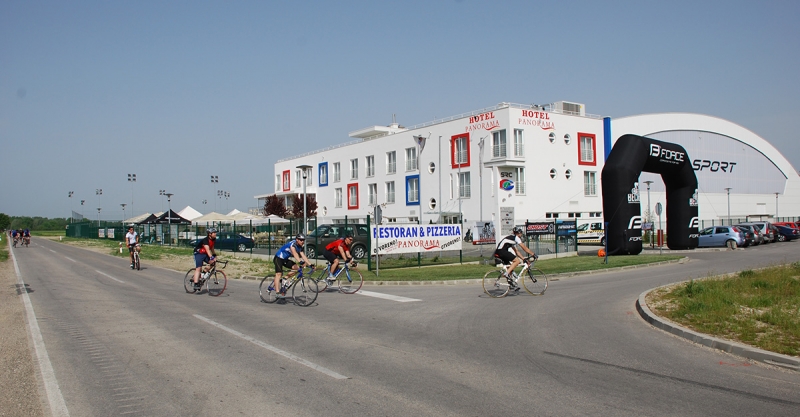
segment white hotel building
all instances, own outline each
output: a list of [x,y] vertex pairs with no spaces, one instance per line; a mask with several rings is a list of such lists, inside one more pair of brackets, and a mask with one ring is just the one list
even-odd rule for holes
[[[581,223],[603,219],[600,175],[606,158],[617,138],[625,134],[634,134],[683,145],[692,161],[699,181],[699,214],[701,220],[719,222],[728,218],[761,217],[800,215],[800,176],[787,160],[767,141],[743,127],[719,118],[697,114],[669,113],[633,116],[614,119],[585,113],[585,105],[563,101],[540,106],[507,103],[410,127],[397,125],[368,127],[350,133],[354,141],[278,161],[275,165],[275,193],[287,199],[287,206],[291,206],[291,197],[303,192],[301,166],[307,165],[306,193],[316,196],[319,223],[364,221],[376,204],[382,206],[384,223],[458,223],[460,218],[465,226],[494,220],[498,233],[506,233],[511,226],[550,219],[576,219]],[[659,174],[641,173],[640,186],[643,215],[658,202],[665,204],[664,186]],[[267,194],[256,196],[262,208]],[[415,137],[425,138],[424,145],[419,147]],[[649,193],[644,181],[651,181]]]

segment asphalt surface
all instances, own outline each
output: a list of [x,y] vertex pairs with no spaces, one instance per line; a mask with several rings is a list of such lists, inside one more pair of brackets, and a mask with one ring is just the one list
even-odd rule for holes
[[[553,281],[544,296],[517,295],[501,299],[487,298],[479,284],[465,285],[370,287],[362,294],[323,293],[312,307],[259,303],[258,281],[230,280],[224,296],[189,295],[182,290],[182,274],[144,265],[143,271],[131,271],[123,260],[39,239],[28,249],[15,254],[52,368],[52,378],[70,415],[367,415],[498,416],[521,415],[747,415],[796,416],[800,407],[800,372],[764,364],[687,341],[648,324],[637,311],[636,303],[642,293],[663,284],[799,260],[797,245],[789,243],[725,252],[691,253],[690,262],[572,277]],[[55,397],[51,382],[47,397]]]

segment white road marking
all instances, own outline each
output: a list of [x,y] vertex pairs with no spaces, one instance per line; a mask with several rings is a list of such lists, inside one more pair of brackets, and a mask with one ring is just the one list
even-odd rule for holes
[[315,364],[288,352],[282,350],[266,343],[227,327],[202,316],[194,314],[195,317],[205,322],[261,347],[304,365],[336,379],[349,379],[349,377],[344,376],[324,367]]
[[102,272],[98,270],[96,270],[96,272],[107,277],[112,279],[120,283],[124,283],[124,281],[118,279],[112,276]]
[[422,300],[386,294],[369,291],[360,290],[355,294],[359,294],[372,297],[390,300],[400,302],[407,302],[422,301]]
[[55,254],[59,253],[51,249],[47,249],[49,250],[53,253],[57,253]]
[[57,417],[70,416],[62,394],[46,349],[36,316],[15,257],[13,251],[13,249],[9,248],[13,260],[14,266],[18,279],[18,283],[22,296],[27,318],[29,332],[32,339],[37,360],[47,396],[47,399],[52,415]]
[[71,261],[75,263],[77,263],[77,261],[69,257],[67,257],[65,256],[66,259]]

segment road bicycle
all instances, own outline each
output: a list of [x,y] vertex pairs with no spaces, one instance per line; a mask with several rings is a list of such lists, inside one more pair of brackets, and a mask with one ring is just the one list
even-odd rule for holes
[[[187,293],[202,293],[202,288],[205,284],[207,292],[210,296],[219,296],[225,291],[227,284],[227,277],[223,270],[227,265],[228,261],[218,261],[213,264],[211,264],[209,270],[205,272],[202,272],[198,281],[199,289],[195,288],[193,280],[195,269],[190,269],[187,273],[184,279],[184,288]],[[218,265],[221,265],[218,271]]]
[[19,241],[19,238],[18,237],[14,237],[13,239],[13,243],[12,247],[15,248],[16,248]]
[[316,278],[318,292],[326,291],[335,281],[340,292],[347,294],[353,294],[360,290],[363,284],[363,277],[361,273],[355,269],[357,262],[353,261],[352,268],[345,262],[341,262],[342,267],[334,274],[332,279],[328,282],[331,264],[328,262],[326,266]]
[[518,293],[520,289],[519,281],[522,276],[522,286],[530,295],[542,295],[546,291],[548,284],[547,276],[538,268],[534,266],[536,259],[531,257],[524,259],[522,270],[517,275],[514,271],[510,271],[510,276],[506,275],[508,266],[500,263],[499,269],[487,272],[483,278],[483,288],[487,295],[493,298],[501,298],[506,296],[511,291]]
[[[304,267],[300,267],[295,275],[287,278],[285,275],[281,278],[281,286],[280,291],[287,295],[291,289],[291,297],[296,305],[305,307],[311,305],[317,298],[319,292],[317,282],[311,277],[305,277]],[[289,298],[285,295],[280,295],[274,287],[274,276],[266,276],[262,280],[259,286],[259,291],[261,300],[266,303],[273,303],[281,299]],[[308,274],[311,275],[315,268],[311,264],[308,268]]]
[[30,236],[24,236],[22,240],[22,244],[24,244],[24,246],[29,247],[30,241]]
[[139,252],[142,248],[137,244],[136,244],[132,253],[133,255],[133,259],[134,263],[133,264],[132,269],[140,270],[140,257]]

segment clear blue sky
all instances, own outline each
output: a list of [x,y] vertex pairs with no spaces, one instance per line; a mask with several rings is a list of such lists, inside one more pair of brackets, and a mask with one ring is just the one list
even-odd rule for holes
[[[25,1],[0,1],[0,144],[2,148],[0,212],[20,216],[68,217],[73,208],[96,220],[98,205],[103,219],[122,218],[120,203],[132,203],[135,214],[160,211],[168,206],[158,190],[174,193],[171,205],[176,211],[190,204],[202,213],[255,207],[254,195],[273,192],[273,164],[279,159],[349,141],[348,132],[373,125],[389,125],[395,113],[398,122],[408,126],[505,102],[546,103],[562,100],[584,103],[589,113],[613,117],[659,112],[696,112],[724,118],[748,128],[777,147],[797,169],[800,165],[800,143],[795,125],[800,113],[800,26],[799,1],[447,1]],[[229,201],[217,199],[210,175],[220,176],[217,188],[231,193]],[[135,185],[126,180],[131,172],[138,176]]]

